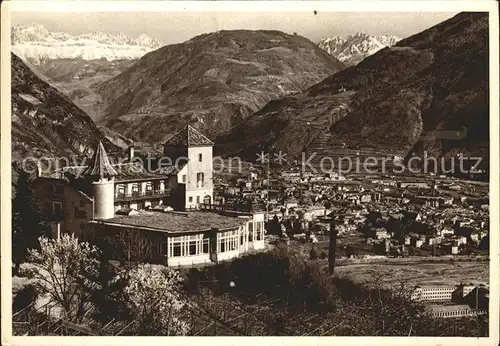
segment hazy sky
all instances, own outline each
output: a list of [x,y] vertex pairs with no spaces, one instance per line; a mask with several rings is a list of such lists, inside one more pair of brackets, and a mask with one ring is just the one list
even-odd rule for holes
[[11,16],[12,24],[27,24],[34,22],[44,25],[49,31],[62,31],[75,35],[97,31],[112,33],[122,32],[130,36],[137,36],[144,33],[166,44],[181,42],[203,33],[226,29],[275,29],[290,33],[295,32],[314,41],[324,37],[329,37],[337,35],[345,36],[359,32],[363,32],[373,35],[392,34],[403,38],[419,32],[451,17],[458,13],[444,12],[380,12],[376,13],[350,12],[298,13],[269,12],[263,13],[200,12],[183,13],[177,12],[162,13],[146,12],[140,13],[122,12],[64,13],[30,12],[13,12]]

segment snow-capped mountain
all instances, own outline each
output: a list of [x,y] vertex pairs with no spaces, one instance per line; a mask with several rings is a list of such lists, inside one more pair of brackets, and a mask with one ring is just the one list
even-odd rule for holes
[[347,65],[355,65],[365,58],[388,46],[395,45],[401,38],[392,35],[378,36],[371,36],[364,33],[358,33],[354,35],[350,35],[346,38],[340,36],[336,36],[331,38],[324,38],[318,42],[318,46],[333,56]]
[[319,47],[321,48],[333,56],[339,52],[339,48],[347,42],[347,40],[343,37],[339,36],[335,36],[332,38],[324,38],[319,42],[318,43]]
[[49,59],[71,59],[80,58],[85,60],[104,59],[108,61],[126,59],[138,59],[148,52],[159,48],[162,44],[156,40],[144,34],[136,38],[132,38],[120,33],[115,35],[101,32],[96,32],[74,36],[61,32],[50,32],[42,25],[35,23],[28,25],[18,25],[13,27],[11,35],[12,43],[12,51],[24,60],[34,64],[39,64],[41,61]]

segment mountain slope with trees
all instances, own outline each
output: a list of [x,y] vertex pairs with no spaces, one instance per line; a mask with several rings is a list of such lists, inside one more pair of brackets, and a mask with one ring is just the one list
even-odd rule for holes
[[157,142],[161,141],[187,123],[194,125],[201,131],[211,136],[238,124],[271,100],[302,91],[330,75],[343,69],[344,65],[304,37],[297,35],[289,35],[279,31],[266,31],[234,30],[203,34],[183,43],[168,45],[147,54],[127,70],[106,82],[99,84],[96,88],[102,98],[105,111],[102,124],[137,141]]
[[243,154],[255,160],[255,152],[273,147],[293,155],[300,155],[301,151],[314,149],[319,156],[344,154],[353,155],[358,151],[376,150],[379,154],[405,156],[426,151],[431,155],[455,156],[459,152],[467,155],[484,157],[483,164],[487,168],[489,153],[489,111],[488,88],[489,79],[488,58],[488,15],[483,13],[460,13],[454,17],[422,32],[398,42],[395,46],[384,49],[367,58],[357,65],[336,73],[301,93],[270,102],[262,109],[239,126],[220,136],[217,140],[219,151],[226,154]]
[[20,162],[28,157],[66,157],[90,155],[99,141],[103,141],[105,148],[113,152],[119,149],[106,139],[94,123],[86,113],[70,101],[68,97],[64,95],[55,88],[40,78],[16,55],[12,53],[11,57],[12,75],[12,160]]

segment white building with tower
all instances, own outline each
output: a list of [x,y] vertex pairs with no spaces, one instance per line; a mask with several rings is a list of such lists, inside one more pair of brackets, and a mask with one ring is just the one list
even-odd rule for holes
[[185,198],[184,205],[185,209],[197,209],[200,204],[211,204],[213,200],[213,142],[190,125],[187,125],[164,142],[164,154],[163,161],[171,164],[172,166],[179,167],[178,179],[178,183],[185,184]]
[[42,206],[45,219],[52,226],[52,237],[58,237],[63,233],[71,233],[84,240],[101,244],[105,241],[109,243],[109,249],[117,259],[165,264],[171,266],[185,266],[229,260],[246,252],[265,249],[264,237],[265,231],[264,210],[237,210],[225,205],[213,205],[213,142],[189,125],[176,133],[164,143],[164,157],[159,170],[154,172],[146,170],[142,165],[133,161],[133,150],[129,150],[129,160],[125,163],[113,164],[107,154],[103,144],[99,141],[88,166],[65,166],[47,174],[38,173],[33,185]]

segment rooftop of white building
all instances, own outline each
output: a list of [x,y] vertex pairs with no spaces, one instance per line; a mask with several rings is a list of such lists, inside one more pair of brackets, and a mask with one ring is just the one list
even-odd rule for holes
[[100,223],[144,228],[152,230],[165,232],[174,234],[177,233],[188,233],[206,231],[211,230],[215,228],[219,230],[226,230],[235,229],[243,224],[247,221],[241,218],[226,216],[211,212],[206,212],[196,211],[183,213],[179,212],[140,211],[132,215],[118,215],[110,219],[95,221]]
[[428,305],[428,309],[433,312],[447,312],[458,311],[469,310],[473,310],[469,305],[461,304],[456,304],[451,303],[447,304],[436,304]]
[[215,142],[213,142],[200,132],[190,125],[187,125],[181,129],[170,137],[164,142],[165,145],[174,146],[190,147],[205,146],[213,146]]

